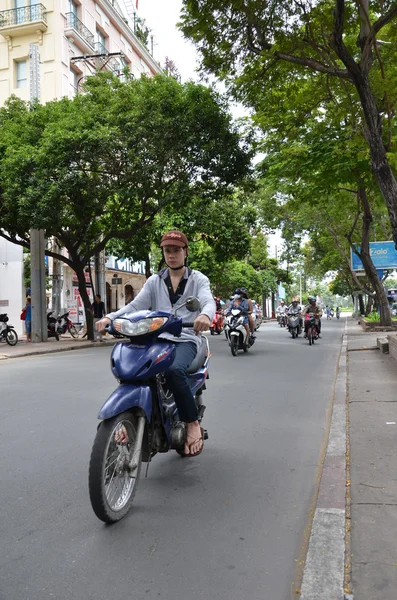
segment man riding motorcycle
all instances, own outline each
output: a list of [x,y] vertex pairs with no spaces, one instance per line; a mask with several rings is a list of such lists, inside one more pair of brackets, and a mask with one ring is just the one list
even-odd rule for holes
[[244,327],[250,336],[249,320],[248,316],[249,310],[249,303],[247,297],[246,288],[236,288],[233,298],[227,310],[227,314],[230,314],[233,309],[238,309],[242,311],[244,316],[244,322],[243,320]]
[[286,315],[288,308],[285,304],[285,300],[281,300],[281,302],[279,306],[278,306],[276,310],[277,319],[278,323],[282,317]]
[[[322,312],[321,308],[317,304],[316,297],[312,296],[308,296],[308,304],[304,308],[302,312],[302,317],[304,317],[308,314],[312,313],[315,317],[317,321],[317,325],[318,337],[321,338],[321,320]],[[307,337],[307,332],[310,325],[310,321],[305,318],[305,337]]]
[[247,288],[243,287],[241,287],[241,292],[244,298],[246,298],[248,302],[248,321],[250,332],[251,339],[252,338],[256,338],[255,325],[254,319],[253,316],[253,305],[252,301],[249,297],[248,293]]
[[[291,304],[287,309],[287,315],[293,315],[300,314],[302,310],[297,300],[293,300]],[[299,321],[301,329],[303,328],[303,321],[302,316],[299,316]]]
[[[194,329],[184,329],[179,338],[167,333],[163,334],[164,338],[171,339],[175,344],[176,353],[174,361],[171,366],[166,372],[167,383],[174,396],[180,419],[186,423],[186,434],[185,455],[196,456],[201,453],[203,446],[203,435],[200,428],[195,400],[188,382],[187,369],[193,361],[197,353],[199,339],[198,334],[209,329],[215,314],[215,303],[211,292],[208,278],[200,272],[186,267],[186,261],[188,250],[188,240],[184,233],[174,230],[163,235],[160,245],[166,267],[148,279],[139,294],[128,304],[119,310],[108,315],[96,323],[96,329],[101,332],[115,319],[128,313],[147,309],[158,310],[170,313],[189,297],[194,296],[199,299],[201,306],[201,312],[196,314],[194,321]],[[187,309],[181,308],[178,315],[190,323],[192,315]]]

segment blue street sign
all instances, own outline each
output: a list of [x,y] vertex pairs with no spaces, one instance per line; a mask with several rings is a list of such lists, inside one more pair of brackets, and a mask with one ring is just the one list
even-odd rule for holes
[[[383,269],[397,269],[397,251],[394,242],[374,242],[370,243],[370,254],[375,267],[380,270]],[[357,271],[364,270],[364,267],[361,261],[357,255],[351,251],[351,262],[353,271]],[[357,245],[358,252],[360,249],[360,245]]]
[[380,280],[382,280],[382,279],[384,275],[384,270],[382,269],[377,269],[377,274]]

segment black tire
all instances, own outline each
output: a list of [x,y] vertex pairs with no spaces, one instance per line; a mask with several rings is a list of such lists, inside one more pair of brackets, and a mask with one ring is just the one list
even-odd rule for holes
[[312,333],[312,329],[311,326],[308,330],[307,336],[308,338],[309,344],[311,347],[313,339]]
[[17,344],[18,340],[18,336],[15,330],[11,329],[9,329],[6,334],[6,341],[10,346],[14,346]]
[[292,337],[294,340],[297,336],[295,329],[296,328],[292,329]]
[[245,354],[248,350],[247,346],[244,345],[243,350],[243,351]]
[[78,332],[75,326],[73,325],[69,328],[69,332],[73,338],[78,338]]
[[55,333],[55,337],[58,342],[60,338],[58,333]]
[[231,352],[233,356],[237,356],[239,343],[239,340],[237,336],[232,336],[230,346],[231,348]]
[[214,329],[212,326],[210,329],[210,334],[213,335],[215,334]]
[[[138,466],[135,471],[135,477],[130,477],[126,464],[127,460],[131,457],[131,453],[134,448],[135,444],[117,444],[114,438],[115,433],[123,425],[127,431],[129,441],[133,441],[136,434],[137,418],[130,412],[124,412],[111,419],[102,422],[98,429],[91,453],[89,469],[89,492],[92,507],[97,517],[106,523],[113,523],[122,519],[129,511],[133,502],[138,485],[142,459],[142,446],[139,455]],[[120,508],[116,510],[110,505],[106,492],[106,477],[110,477],[106,472],[106,462],[112,461],[109,466],[116,463],[115,467],[119,468],[119,474],[124,473],[123,477],[124,481],[122,488],[127,487],[126,495]],[[113,470],[109,483],[110,485],[115,479]]]

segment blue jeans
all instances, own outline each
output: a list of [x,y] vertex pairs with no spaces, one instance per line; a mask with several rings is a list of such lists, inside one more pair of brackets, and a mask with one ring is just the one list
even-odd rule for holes
[[176,352],[174,362],[165,372],[167,383],[174,396],[177,407],[180,420],[187,423],[196,421],[198,417],[197,409],[194,397],[190,387],[188,377],[186,371],[193,361],[197,353],[197,345],[193,342],[180,342],[175,344],[175,348]]

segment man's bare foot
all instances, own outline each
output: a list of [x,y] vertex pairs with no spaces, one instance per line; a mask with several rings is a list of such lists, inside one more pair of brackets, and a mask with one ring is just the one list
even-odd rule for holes
[[122,445],[126,445],[128,442],[128,436],[127,431],[124,425],[120,425],[117,429],[114,436],[116,443]]
[[198,421],[195,421],[191,423],[186,423],[186,439],[184,451],[185,451],[185,455],[190,456],[188,455],[194,456],[198,454],[202,451],[203,447],[203,442],[202,431]]

